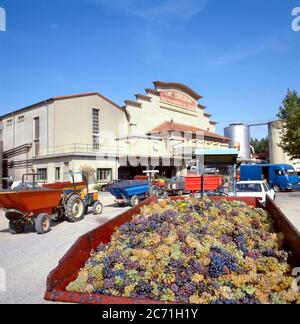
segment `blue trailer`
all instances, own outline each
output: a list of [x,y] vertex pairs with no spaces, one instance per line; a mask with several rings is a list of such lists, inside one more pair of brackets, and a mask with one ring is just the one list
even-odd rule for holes
[[300,178],[297,174],[293,166],[286,164],[255,164],[253,165],[241,165],[240,174],[241,172],[240,181],[256,181],[266,180],[269,184],[276,192],[283,191],[300,190]]
[[116,201],[119,206],[123,206],[129,203],[132,207],[133,207],[139,204],[140,200],[147,198],[149,194],[150,189],[150,185],[148,182],[138,181],[121,181],[107,187],[107,191],[111,193],[116,199]]

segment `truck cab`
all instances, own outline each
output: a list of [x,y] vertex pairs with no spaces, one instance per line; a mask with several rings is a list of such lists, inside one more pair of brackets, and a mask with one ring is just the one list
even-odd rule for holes
[[270,186],[277,192],[282,191],[288,191],[300,189],[300,179],[292,165],[284,164],[263,164],[261,165],[257,164],[252,165],[241,165],[241,174],[240,181],[254,181],[252,180],[260,181],[267,181]]
[[299,177],[300,177],[300,165],[295,165],[297,166],[294,166],[296,172]]

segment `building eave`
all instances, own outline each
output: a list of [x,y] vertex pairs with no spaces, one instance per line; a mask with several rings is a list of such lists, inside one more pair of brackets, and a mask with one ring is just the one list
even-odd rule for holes
[[0,117],[1,120],[30,110],[40,106],[42,105],[49,104],[47,105],[54,103],[55,101],[59,101],[78,98],[92,96],[97,96],[106,101],[116,108],[124,112],[124,109],[123,109],[118,105],[114,102],[101,94],[97,92],[88,92],[90,93],[75,94],[71,95],[61,96],[50,98],[44,100],[25,107],[19,109],[1,116]]
[[135,107],[138,108],[142,108],[142,104],[136,101],[129,100],[125,100],[126,107],[129,106]]
[[187,86],[183,84],[174,82],[168,82],[156,81],[154,82],[155,88],[156,90],[160,88],[165,89],[176,89],[180,90],[189,95],[194,99],[197,101],[201,99],[203,97],[193,90]]

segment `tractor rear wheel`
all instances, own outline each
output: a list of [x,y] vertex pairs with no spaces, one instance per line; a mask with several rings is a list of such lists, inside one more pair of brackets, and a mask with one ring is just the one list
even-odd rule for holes
[[44,213],[43,214],[39,214],[35,220],[35,228],[37,233],[41,235],[49,232],[51,227],[51,220],[49,215]]
[[93,213],[94,215],[98,215],[102,214],[103,210],[103,206],[101,202],[99,201],[98,201],[94,203],[93,208]]
[[14,235],[23,233],[25,229],[25,225],[21,222],[20,221],[10,220],[9,223],[9,229],[10,233]]
[[84,219],[84,213],[85,209],[84,204],[80,197],[77,195],[72,195],[67,201],[65,205],[65,215],[66,219],[70,222],[78,222]]

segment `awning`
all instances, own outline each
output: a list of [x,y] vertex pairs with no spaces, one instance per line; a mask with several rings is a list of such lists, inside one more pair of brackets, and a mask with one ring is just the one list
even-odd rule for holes
[[239,154],[239,150],[237,149],[195,149],[195,154],[197,157],[204,156],[204,161],[205,165],[233,165],[237,160]]

